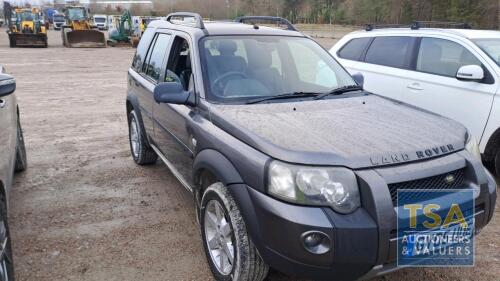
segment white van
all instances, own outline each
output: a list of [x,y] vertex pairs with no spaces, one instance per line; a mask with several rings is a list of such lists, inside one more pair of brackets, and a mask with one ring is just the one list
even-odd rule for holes
[[98,27],[99,30],[107,30],[108,28],[107,20],[107,16],[105,15],[94,15],[93,18],[94,25]]

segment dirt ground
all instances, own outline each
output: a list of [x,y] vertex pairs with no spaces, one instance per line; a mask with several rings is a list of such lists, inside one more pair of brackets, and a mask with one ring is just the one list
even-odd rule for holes
[[[212,280],[204,255],[191,197],[182,187],[162,163],[147,167],[135,166],[129,152],[124,101],[127,82],[126,77],[134,50],[130,48],[78,49],[62,48],[58,32],[49,32],[49,49],[10,49],[3,28],[0,32],[0,62],[18,81],[18,95],[28,154],[29,169],[16,177],[10,200],[10,216],[17,280],[90,280]],[[500,214],[497,208],[494,220],[478,237],[475,268],[409,269],[376,280],[500,280]],[[272,272],[267,280],[292,280],[280,273]],[[336,39],[320,37],[320,43],[330,48]]]

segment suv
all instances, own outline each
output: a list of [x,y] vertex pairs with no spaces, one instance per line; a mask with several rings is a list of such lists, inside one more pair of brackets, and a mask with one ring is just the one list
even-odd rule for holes
[[362,73],[365,78],[364,87],[371,92],[411,104],[455,120],[465,125],[479,143],[480,152],[486,163],[494,164],[497,175],[500,175],[500,100],[497,95],[500,91],[500,32],[483,30],[418,28],[422,25],[433,26],[429,23],[421,24],[417,22],[410,28],[390,28],[378,29],[374,26],[369,25],[367,30],[350,33],[340,40],[330,51],[350,73]]
[[[395,271],[396,192],[399,187],[431,188],[429,179],[457,179],[452,185],[441,188],[476,189],[476,226],[479,230],[491,220],[496,198],[496,184],[479,160],[465,148],[471,148],[467,130],[456,122],[364,91],[344,69],[317,43],[299,32],[286,19],[266,17],[243,17],[234,22],[204,22],[198,14],[173,13],[164,20],[151,22],[143,35],[128,73],[128,89],[126,102],[132,158],[138,165],[153,164],[159,157],[193,196],[205,251],[210,268],[217,280],[264,280],[270,267],[285,273],[305,278],[351,280]],[[274,28],[255,24],[260,20],[276,21],[286,29]]]
[[25,170],[27,166],[27,160],[24,140],[19,117],[19,110],[14,92],[16,88],[16,83],[12,76],[5,73],[3,68],[0,64],[0,164],[0,265],[0,280],[14,280],[14,268],[12,260],[12,251],[10,234],[8,220],[8,200],[13,180],[14,172],[20,172]]

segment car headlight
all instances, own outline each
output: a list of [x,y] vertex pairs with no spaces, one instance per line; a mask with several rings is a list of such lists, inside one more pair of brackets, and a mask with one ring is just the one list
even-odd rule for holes
[[475,137],[473,136],[469,133],[467,133],[467,140],[465,145],[465,149],[473,155],[479,160],[481,161],[481,155],[478,143]]
[[268,192],[272,195],[286,201],[305,205],[326,206],[332,207],[335,211],[345,214],[350,213],[357,209],[360,205],[360,199],[359,190],[355,174],[350,170],[346,168],[336,167],[315,167],[292,165],[276,161],[274,161],[269,165],[268,176]]

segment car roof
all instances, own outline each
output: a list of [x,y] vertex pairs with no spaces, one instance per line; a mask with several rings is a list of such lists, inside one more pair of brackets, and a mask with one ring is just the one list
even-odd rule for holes
[[353,32],[352,35],[363,37],[381,36],[395,34],[405,34],[412,35],[427,34],[431,33],[437,35],[453,35],[469,39],[490,38],[500,38],[500,31],[492,30],[465,29],[450,29],[428,28],[410,29],[412,28],[385,28],[381,29],[375,29],[371,31],[367,31],[363,30]]
[[148,27],[174,29],[183,31],[189,33],[196,33],[203,32],[205,36],[228,35],[266,35],[285,36],[306,37],[305,35],[297,31],[289,30],[262,25],[258,25],[258,29],[254,28],[254,26],[250,24],[241,23],[229,21],[222,21],[204,22],[204,30],[190,25],[180,24],[174,24],[165,20],[155,20],[150,23]]

